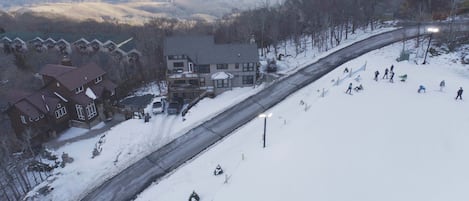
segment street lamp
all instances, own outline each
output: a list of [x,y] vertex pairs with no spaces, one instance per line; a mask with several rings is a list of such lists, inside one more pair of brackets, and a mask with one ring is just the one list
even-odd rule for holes
[[422,64],[426,64],[426,60],[429,49],[431,43],[432,37],[434,33],[438,33],[439,32],[439,28],[435,27],[429,27],[428,29],[427,27],[427,32],[431,33],[430,34],[429,42],[425,53],[424,60]]
[[263,148],[267,147],[266,146],[266,128],[267,118],[270,118],[273,114],[271,113],[267,114],[263,113],[258,116],[260,118],[264,118],[264,126],[263,141]]

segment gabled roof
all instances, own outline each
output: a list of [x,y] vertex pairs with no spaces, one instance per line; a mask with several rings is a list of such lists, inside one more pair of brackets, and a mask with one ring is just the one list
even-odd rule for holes
[[72,43],[74,44],[81,43],[79,42],[84,42],[86,44],[91,43],[89,41],[83,38],[81,38]]
[[258,62],[258,52],[256,44],[215,44],[212,36],[176,36],[166,38],[164,44],[164,56],[177,55],[185,55],[189,57],[191,61],[195,62],[197,64],[212,64],[233,63],[237,63]]
[[37,92],[31,93],[17,91],[13,91],[8,93],[9,99],[9,103],[14,106],[23,113],[28,116],[32,118],[37,118],[41,114],[53,114],[60,100],[47,90],[43,89]]
[[39,111],[35,108],[29,103],[25,100],[23,100],[15,104],[16,108],[26,115],[32,118],[36,118],[40,116]]
[[49,37],[49,39],[48,37],[45,41],[44,39],[44,42],[50,42],[55,43],[57,42],[53,39]]
[[28,43],[33,43],[37,41],[40,42],[44,42],[44,40],[42,38],[38,37],[37,37],[33,39],[28,41]]
[[18,90],[12,90],[14,91],[9,91],[6,98],[8,103],[11,105],[13,105],[26,97],[32,93],[30,92],[26,92]]
[[74,67],[59,65],[46,65],[42,70],[41,68],[40,74],[49,76],[53,77],[61,83],[65,87],[70,91],[75,89],[105,74],[105,71],[98,66],[94,63],[90,63],[81,67]]
[[25,99],[41,112],[46,114],[51,112],[55,110],[57,105],[60,101],[59,99],[55,97],[49,92],[45,90],[43,90],[37,93],[34,93]]
[[76,69],[76,67],[68,66],[53,64],[48,64],[42,68],[39,72],[39,74],[44,75],[50,76],[56,78],[75,69]]

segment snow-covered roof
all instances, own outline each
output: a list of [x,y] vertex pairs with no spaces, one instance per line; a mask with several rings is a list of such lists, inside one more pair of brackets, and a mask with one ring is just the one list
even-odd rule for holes
[[219,80],[230,79],[234,77],[232,74],[225,72],[218,72],[211,75],[211,77],[212,80]]
[[55,95],[63,101],[66,102],[68,102],[68,100],[63,97],[63,96],[56,92],[53,92],[54,94]]
[[91,90],[93,89],[87,88],[85,94],[90,98],[94,100],[97,98],[96,94]]

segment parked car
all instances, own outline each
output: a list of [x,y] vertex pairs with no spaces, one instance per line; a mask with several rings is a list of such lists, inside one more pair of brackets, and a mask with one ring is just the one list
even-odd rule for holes
[[154,103],[153,101],[152,109],[152,113],[154,114],[163,113],[164,111],[164,102],[160,101],[155,101]]
[[181,105],[177,102],[170,102],[167,109],[167,113],[170,114],[178,114],[180,111]]

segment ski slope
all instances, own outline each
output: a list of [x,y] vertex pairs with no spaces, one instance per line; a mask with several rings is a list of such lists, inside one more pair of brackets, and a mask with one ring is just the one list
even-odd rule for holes
[[[469,90],[469,67],[460,64],[457,53],[428,58],[429,65],[416,65],[424,60],[412,54],[412,60],[398,63],[394,61],[402,48],[402,44],[396,44],[371,52],[342,65],[316,82],[309,85],[269,110],[274,115],[267,120],[267,148],[262,148],[263,119],[254,119],[224,140],[172,173],[165,179],[158,181],[138,196],[137,201],[162,201],[187,200],[191,192],[195,190],[203,200],[218,201],[260,200],[331,201],[357,200],[364,201],[413,201],[417,200],[434,201],[464,201],[469,199],[469,161],[467,157],[469,153],[469,112],[469,104],[464,100],[454,100],[459,86]],[[392,63],[396,74],[392,83],[382,78],[385,68],[389,68]],[[363,85],[364,90],[350,95],[344,93],[349,83]],[[355,69],[367,63],[366,70],[357,72],[350,77],[342,72],[345,67]],[[213,176],[213,171],[219,163],[226,175]],[[426,93],[416,93],[420,84],[426,87]],[[408,74],[408,79],[404,82],[399,81],[398,75]],[[372,79],[376,69],[381,73],[377,82]],[[446,87],[440,92],[439,84],[441,80],[446,80]],[[410,50],[422,56],[422,49]],[[339,85],[335,85],[337,78],[345,78]],[[358,75],[362,78],[358,83],[355,79]],[[322,89],[328,92],[322,98]]]

